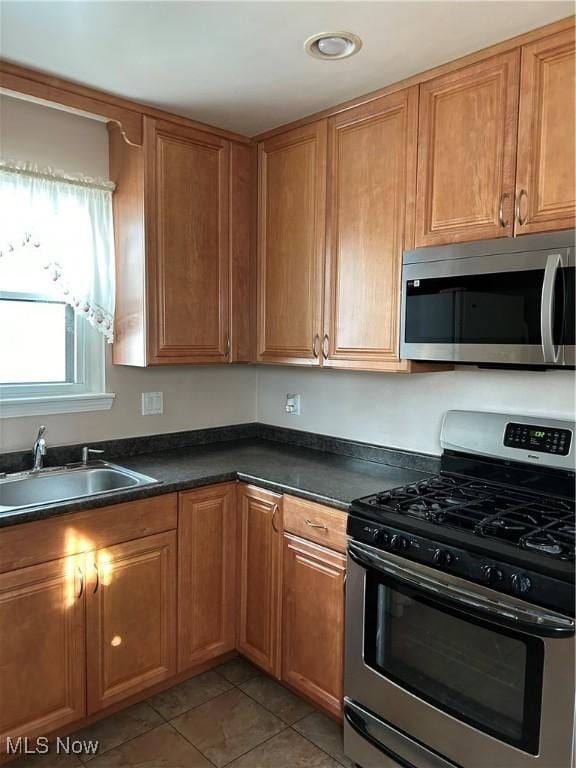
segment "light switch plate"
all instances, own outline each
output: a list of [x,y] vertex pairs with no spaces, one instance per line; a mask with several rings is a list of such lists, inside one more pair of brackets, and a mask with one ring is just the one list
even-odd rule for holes
[[147,392],[142,394],[142,415],[156,415],[163,414],[163,392]]

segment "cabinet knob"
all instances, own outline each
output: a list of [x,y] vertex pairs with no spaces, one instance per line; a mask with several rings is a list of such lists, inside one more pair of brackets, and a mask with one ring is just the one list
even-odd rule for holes
[[329,338],[328,334],[325,334],[322,340],[322,353],[325,360],[328,359],[329,345]]
[[507,199],[511,196],[505,191],[500,198],[499,204],[498,215],[499,223],[501,227],[506,228],[509,222],[504,217],[504,204]]

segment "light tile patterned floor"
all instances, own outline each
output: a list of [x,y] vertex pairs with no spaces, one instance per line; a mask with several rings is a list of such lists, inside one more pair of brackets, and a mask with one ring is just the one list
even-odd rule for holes
[[351,762],[343,755],[341,728],[333,721],[259,671],[244,659],[237,658],[105,719],[74,734],[73,738],[100,740],[97,756],[77,758],[71,756],[41,755],[20,759],[10,764],[10,768],[82,768],[84,764],[95,768],[277,768],[351,768]]

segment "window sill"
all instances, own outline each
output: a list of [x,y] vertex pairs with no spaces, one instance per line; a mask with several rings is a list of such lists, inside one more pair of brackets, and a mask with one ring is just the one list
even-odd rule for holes
[[7,398],[0,401],[0,418],[10,418],[14,417],[84,412],[106,410],[111,409],[115,397],[115,393],[87,393],[89,394],[50,395],[34,397],[25,397]]

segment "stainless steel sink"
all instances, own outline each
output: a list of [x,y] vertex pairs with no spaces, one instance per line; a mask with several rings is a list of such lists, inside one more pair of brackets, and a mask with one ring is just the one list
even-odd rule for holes
[[70,465],[62,467],[44,469],[36,473],[22,472],[0,477],[0,514],[82,498],[87,498],[111,492],[155,484],[160,482],[152,478],[104,461],[95,461],[84,465]]

